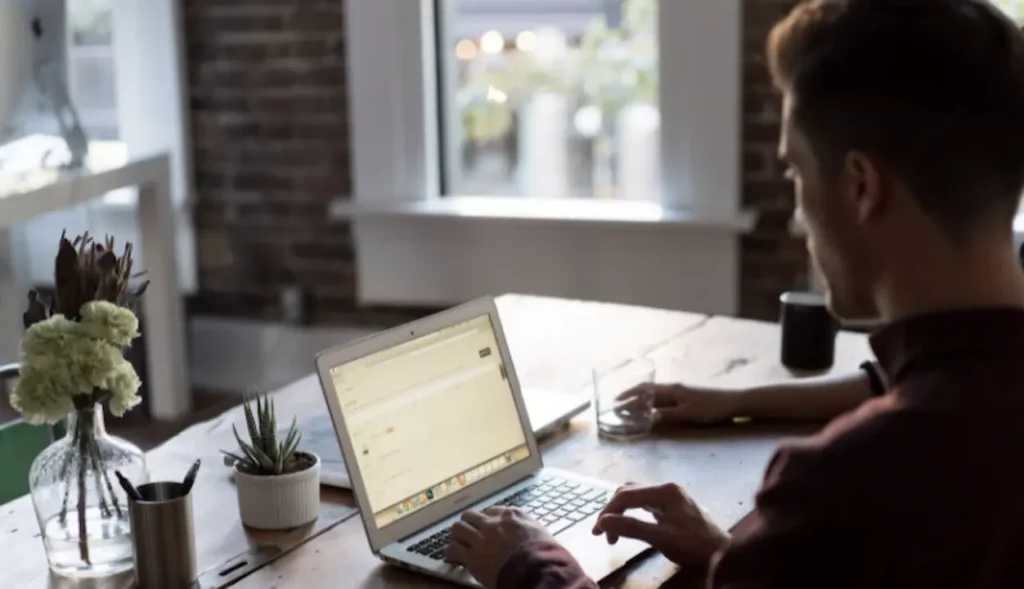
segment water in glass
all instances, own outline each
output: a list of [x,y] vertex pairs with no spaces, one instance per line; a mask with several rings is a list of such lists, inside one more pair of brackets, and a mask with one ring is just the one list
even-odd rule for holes
[[650,433],[655,418],[653,393],[644,386],[653,383],[655,378],[655,366],[651,360],[644,358],[635,358],[596,369],[593,374],[594,404],[599,436],[620,440],[641,437]]

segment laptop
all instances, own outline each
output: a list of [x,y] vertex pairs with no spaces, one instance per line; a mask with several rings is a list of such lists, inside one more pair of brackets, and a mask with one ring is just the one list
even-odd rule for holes
[[[600,581],[650,548],[644,543],[623,538],[613,545],[591,533],[597,516],[619,484],[544,466],[493,299],[486,297],[318,355],[315,363],[372,552],[385,562],[467,586],[480,586],[463,567],[444,561],[451,526],[466,510],[498,505],[515,506],[535,516],[575,556],[590,577]],[[634,515],[653,521],[644,511]]]
[[[341,453],[333,423],[329,415],[315,415],[300,421],[298,426],[302,436],[302,449],[316,453],[321,459],[321,485],[347,489],[352,489],[347,468]],[[573,418],[589,408],[590,402],[585,395],[526,388],[523,392],[526,407],[535,437],[541,439],[568,425]],[[279,434],[283,440],[287,435],[287,428],[282,428]]]

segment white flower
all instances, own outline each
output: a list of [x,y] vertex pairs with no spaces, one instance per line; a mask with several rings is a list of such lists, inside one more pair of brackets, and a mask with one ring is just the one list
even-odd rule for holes
[[21,346],[21,376],[12,397],[12,405],[30,423],[54,423],[63,418],[75,405],[73,396],[90,395],[98,400],[109,393],[111,413],[119,417],[141,402],[137,394],[141,383],[133,367],[123,356],[123,348],[137,335],[138,321],[131,311],[104,301],[94,301],[83,306],[83,321],[79,323],[57,315],[32,325],[25,333]]
[[54,424],[67,416],[74,406],[61,378],[57,372],[42,369],[32,366],[22,366],[22,372],[15,390],[11,397],[11,404],[23,417],[27,422],[35,424],[45,423]]
[[107,377],[103,388],[111,393],[110,406],[111,413],[117,417],[121,417],[124,413],[138,405],[141,401],[137,394],[141,382],[133,366],[128,362],[122,359],[120,366]]
[[138,319],[131,310],[106,301],[93,301],[83,305],[81,311],[82,319],[81,326],[94,337],[106,340],[123,347],[130,345],[133,339],[138,337]]

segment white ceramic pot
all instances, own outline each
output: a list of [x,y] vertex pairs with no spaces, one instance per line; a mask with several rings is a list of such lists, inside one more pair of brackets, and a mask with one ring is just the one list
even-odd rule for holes
[[234,476],[237,489],[239,510],[242,521],[248,527],[265,530],[279,530],[292,528],[307,524],[317,519],[319,510],[321,459],[313,453],[305,452],[316,458],[313,466],[303,471],[277,476],[255,476],[240,471],[235,467]]

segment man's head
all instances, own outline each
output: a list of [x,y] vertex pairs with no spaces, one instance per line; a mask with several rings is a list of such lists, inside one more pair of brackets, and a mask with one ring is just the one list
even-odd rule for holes
[[798,212],[808,229],[808,248],[827,283],[832,311],[842,318],[870,317],[879,313],[876,288],[913,265],[942,264],[940,258],[985,239],[1010,239],[1012,222],[1024,184],[1024,37],[1012,22],[984,0],[810,0],[800,4],[772,30],[767,43],[767,60],[777,88],[783,93],[783,128],[779,149],[796,189]]

